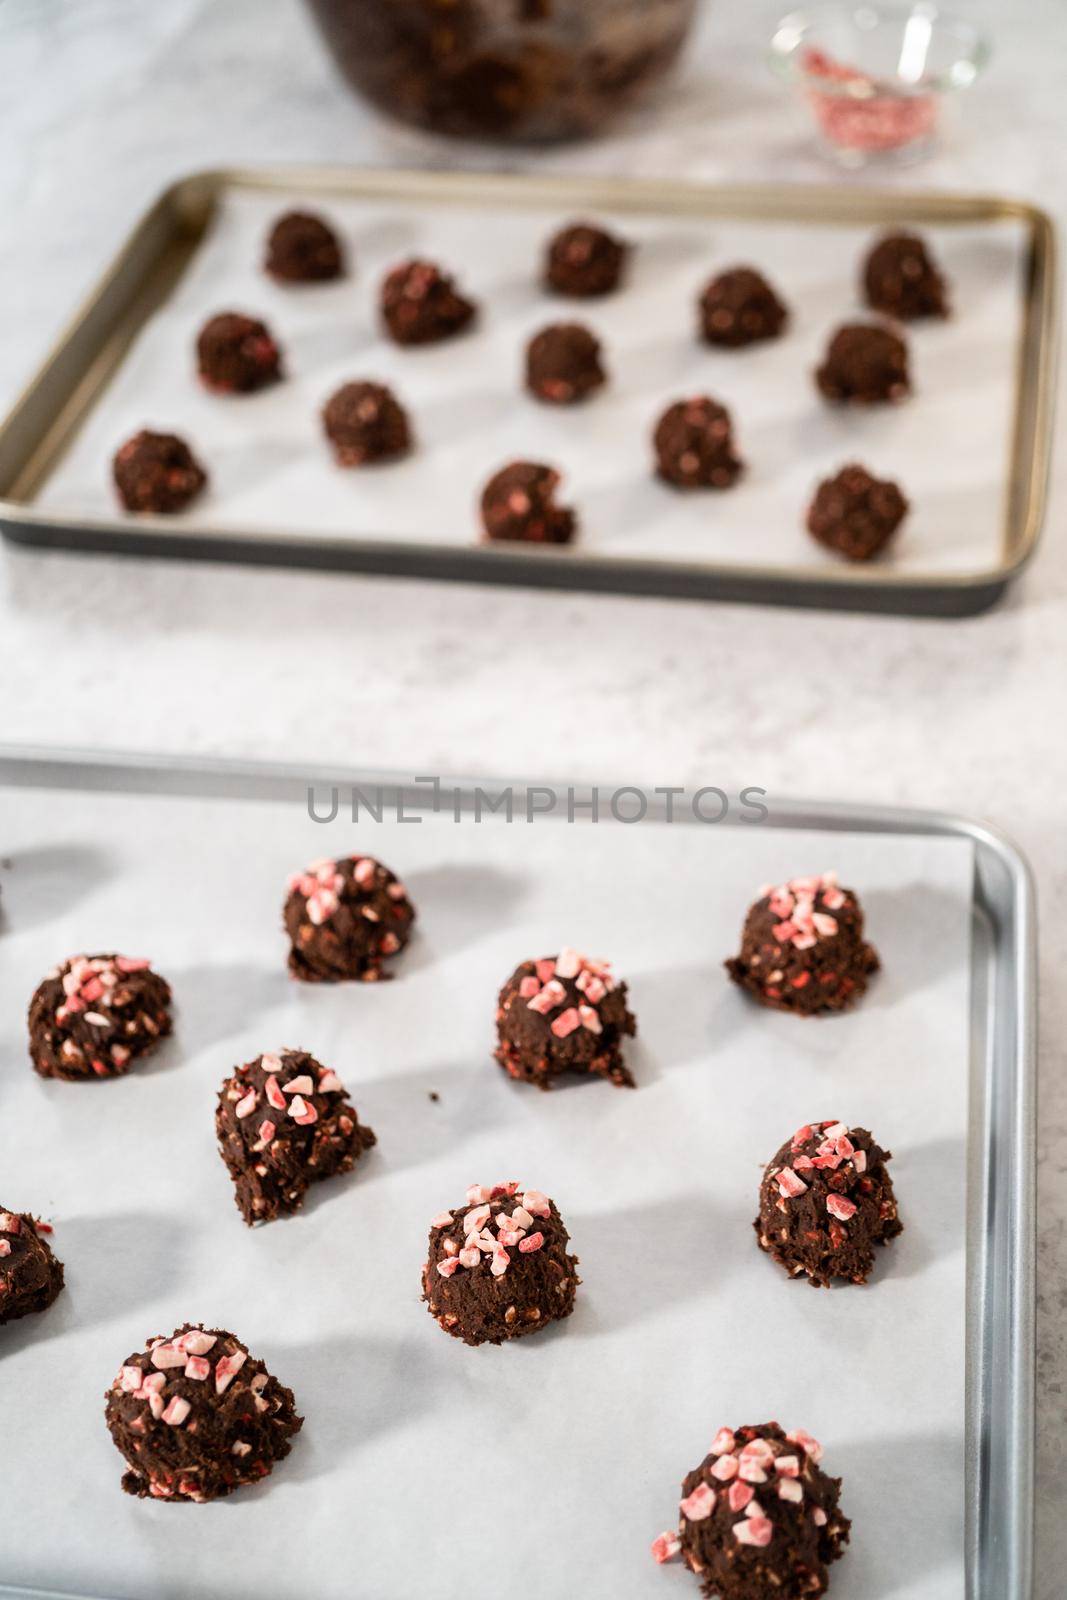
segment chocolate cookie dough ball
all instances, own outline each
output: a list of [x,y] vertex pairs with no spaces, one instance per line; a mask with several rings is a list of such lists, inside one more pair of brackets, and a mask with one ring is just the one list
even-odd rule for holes
[[522,961],[500,991],[496,1016],[498,1044],[494,1057],[511,1077],[550,1090],[554,1078],[566,1072],[601,1076],[618,1086],[632,1087],[634,1081],[622,1058],[623,1037],[636,1035],[636,1020],[627,1007],[627,984],[617,982],[607,961],[590,959],[567,947],[558,956]]
[[296,1413],[293,1392],[278,1382],[232,1333],[186,1322],[167,1339],[151,1338],[147,1349],[128,1356],[107,1393],[105,1415],[108,1429],[128,1468],[120,1483],[127,1494],[171,1501],[208,1502],[267,1477],[291,1449],[291,1440],[304,1423]]
[[64,1268],[53,1254],[46,1237],[53,1230],[27,1213],[16,1213],[0,1208],[0,1325],[46,1310],[55,1301],[64,1285]]
[[836,873],[829,872],[764,888],[746,916],[740,954],[724,963],[731,979],[766,1006],[805,1015],[843,1010],[863,996],[868,979],[880,966],[876,951],[864,940],[864,915],[853,891],[839,887]]
[[237,1068],[221,1087],[216,1115],[216,1131],[220,1153],[234,1183],[236,1205],[249,1226],[300,1210],[309,1184],[349,1172],[363,1152],[377,1143],[373,1130],[361,1124],[339,1077],[305,1051],[283,1050],[276,1054],[264,1054]]
[[74,1081],[123,1075],[172,1031],[170,1011],[171,990],[167,982],[152,970],[147,959],[108,954],[93,956],[76,955],[44,977],[31,1000],[28,1018],[30,1056],[38,1075]]
[[481,498],[481,513],[485,533],[488,539],[561,544],[570,542],[577,528],[574,510],[555,503],[555,492],[560,482],[560,474],[553,468],[540,463],[517,460],[504,467],[488,481]]
[[270,276],[283,283],[325,282],[341,277],[344,270],[344,260],[339,240],[332,228],[320,217],[312,213],[292,212],[284,215],[275,222],[268,237],[264,268]]
[[805,1275],[814,1287],[828,1287],[833,1279],[863,1284],[874,1266],[874,1246],[886,1244],[902,1232],[887,1164],[892,1154],[879,1148],[866,1128],[850,1128],[838,1121],[805,1124],[782,1146],[767,1167],[761,1183],[759,1216],[754,1224],[759,1245],[794,1278]]
[[175,435],[142,430],[126,441],[113,457],[113,480],[123,507],[132,512],[167,514],[181,511],[199,494],[207,481],[207,474],[183,439]]
[[577,1258],[568,1252],[569,1234],[554,1203],[538,1190],[522,1190],[516,1182],[507,1182],[488,1187],[474,1186],[467,1191],[466,1204],[438,1214],[431,1222],[428,1259],[423,1272],[423,1298],[431,1315],[445,1331],[469,1345],[496,1344],[537,1331],[572,1314],[578,1283]]
[[403,885],[388,868],[367,855],[316,860],[305,872],[291,876],[283,921],[292,946],[287,963],[293,977],[309,982],[372,981],[392,976],[383,970],[383,963],[400,952],[409,940],[416,914]]
[[829,1477],[821,1468],[822,1446],[803,1429],[785,1433],[776,1421],[760,1425],[720,1429],[705,1460],[683,1480],[679,1528],[660,1535],[651,1548],[656,1561],[665,1562],[678,1555],[700,1580],[704,1593],[715,1600],[809,1600],[827,1593],[830,1564],[840,1557],[849,1539],[851,1523],[839,1509],[841,1480]]
[[537,399],[551,404],[565,405],[583,401],[605,383],[606,375],[601,360],[601,345],[595,335],[584,325],[573,324],[550,324],[529,341],[526,353],[526,387]]
[[945,279],[932,260],[922,239],[912,234],[900,233],[886,236],[875,244],[864,263],[863,285],[867,303],[875,310],[902,321],[929,317],[946,317],[948,313]]
[[388,273],[381,287],[381,313],[388,332],[395,342],[402,345],[417,345],[436,342],[449,338],[466,328],[476,314],[476,306],[459,293],[452,278],[431,262],[411,260],[398,265]]
[[408,415],[388,387],[371,382],[353,382],[343,385],[327,402],[322,414],[325,433],[333,448],[338,463],[343,466],[359,466],[395,459],[407,453],[413,444]]
[[807,514],[807,529],[819,543],[855,561],[869,561],[885,547],[907,514],[908,504],[898,486],[890,480],[878,480],[857,463],[844,467],[835,477],[821,482]]
[[218,393],[247,393],[266,387],[282,377],[281,351],[263,322],[240,313],[223,313],[212,318],[205,324],[198,337],[197,350],[199,374],[206,387]]
[[817,388],[831,401],[870,404],[901,401],[910,393],[907,349],[903,339],[886,327],[875,324],[849,324],[838,329],[831,339],[823,363],[816,371]]
[[653,436],[657,476],[678,488],[727,488],[733,485],[743,470],[744,463],[735,451],[730,414],[721,404],[706,396],[699,396],[671,404],[657,422]]
[[599,297],[611,293],[618,287],[628,252],[628,246],[605,229],[587,222],[579,222],[566,226],[551,239],[546,253],[544,273],[546,287],[561,295],[577,298]]
[[753,268],[740,267],[723,272],[712,278],[701,295],[699,305],[701,334],[706,343],[723,347],[738,348],[757,342],[776,338],[780,335],[788,318],[787,309],[765,278]]

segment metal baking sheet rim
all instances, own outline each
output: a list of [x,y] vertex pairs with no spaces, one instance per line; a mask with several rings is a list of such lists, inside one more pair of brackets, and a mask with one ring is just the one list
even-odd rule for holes
[[[1057,347],[1056,236],[1049,214],[1029,202],[991,195],[891,192],[811,186],[703,186],[644,180],[294,166],[205,170],[174,181],[146,212],[0,426],[0,531],[11,542],[42,548],[362,572],[371,574],[694,599],[713,599],[949,617],[976,615],[994,605],[1034,555],[1043,525],[1049,472]],[[855,567],[816,576],[790,569],[665,562],[595,555],[581,550],[512,550],[474,545],[439,550],[414,540],[328,539],[295,531],[277,534],[160,518],[88,520],[38,512],[26,503],[105,386],[158,297],[177,279],[209,221],[221,191],[230,186],[407,198],[421,204],[522,204],[560,208],[579,206],[827,223],[1024,221],[1030,240],[1002,560],[969,573],[896,577],[888,569]]]
[[[959,815],[921,809],[787,799],[775,801],[765,827],[938,835],[970,839],[975,851],[972,1024],[981,1048],[973,1072],[983,1091],[972,1111],[967,1332],[967,1600],[1032,1600],[1033,1582],[1036,1019],[1037,998],[1035,892],[1030,868],[1018,848],[997,828]],[[427,804],[427,795],[409,775],[360,771],[313,772],[291,766],[0,746],[0,788],[56,788],[267,800],[304,797],[309,785],[385,786],[403,791],[412,810]],[[461,792],[466,809],[476,788],[490,794],[506,786],[520,793],[534,781],[455,779],[445,785]],[[65,1596],[0,1584],[0,1600],[90,1600],[90,1596]],[[662,819],[664,809],[649,805],[650,819]],[[741,826],[728,817],[722,826]]]

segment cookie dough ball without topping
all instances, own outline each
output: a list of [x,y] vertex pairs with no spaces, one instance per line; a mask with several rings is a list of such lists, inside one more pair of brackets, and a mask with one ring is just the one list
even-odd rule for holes
[[836,476],[821,482],[807,514],[807,528],[817,542],[853,561],[869,561],[883,550],[906,516],[908,504],[898,486],[890,480],[878,480],[857,463],[842,469]]
[[831,1120],[804,1125],[782,1146],[765,1170],[760,1189],[760,1213],[754,1225],[760,1248],[772,1256],[792,1278],[805,1275],[814,1287],[829,1287],[832,1279],[864,1284],[874,1264],[874,1245],[887,1243],[902,1232],[891,1179],[886,1166],[892,1154],[879,1148],[868,1131]]
[[651,1547],[654,1558],[661,1563],[679,1556],[698,1578],[709,1600],[809,1600],[827,1593],[830,1564],[841,1555],[850,1535],[850,1521],[839,1509],[841,1480],[829,1477],[821,1468],[822,1446],[802,1429],[786,1434],[776,1422],[735,1429],[720,1429],[705,1460],[683,1480],[679,1528],[660,1535]]
[[407,412],[387,387],[376,383],[362,381],[345,384],[327,402],[322,414],[324,430],[340,466],[353,467],[396,459],[409,451],[413,442]]
[[765,886],[746,916],[740,954],[724,963],[732,980],[768,1007],[806,1015],[843,1010],[863,996],[869,976],[879,969],[878,953],[864,940],[864,915],[854,892],[839,886],[836,873],[828,872],[817,876],[797,878],[776,886]]
[[128,1465],[121,1487],[131,1495],[174,1501],[210,1502],[267,1476],[290,1451],[292,1438],[302,1427],[291,1390],[281,1385],[232,1333],[187,1323],[167,1339],[151,1338],[147,1349],[128,1356],[106,1396],[105,1418],[113,1440]]
[[467,1190],[466,1204],[438,1214],[431,1222],[428,1259],[423,1274],[423,1297],[432,1316],[446,1332],[470,1345],[495,1344],[533,1332],[572,1313],[578,1283],[577,1258],[568,1252],[569,1234],[554,1203],[538,1190],[522,1191],[516,1182],[485,1187],[476,1185]]
[[731,487],[745,468],[735,449],[730,415],[726,408],[707,396],[699,396],[670,405],[657,422],[653,437],[657,476],[678,488],[710,488],[721,489]]
[[504,467],[488,481],[481,498],[481,513],[487,539],[557,544],[570,543],[576,528],[576,517],[572,509],[556,504],[555,492],[560,482],[560,474],[554,468],[536,462],[516,461]]
[[309,1184],[350,1171],[363,1152],[377,1143],[372,1129],[361,1125],[340,1078],[305,1051],[284,1050],[276,1054],[264,1054],[238,1068],[222,1087],[216,1113],[216,1131],[220,1153],[234,1183],[236,1205],[249,1226],[300,1210]]
[[546,287],[562,295],[578,298],[596,297],[609,294],[618,287],[628,252],[628,246],[605,229],[587,222],[579,222],[566,226],[551,239],[546,254],[544,275]]
[[56,1299],[64,1285],[64,1268],[53,1254],[46,1237],[52,1231],[49,1225],[34,1219],[30,1214],[16,1213],[0,1208],[0,1325],[46,1310]]
[[867,303],[875,310],[902,321],[929,317],[945,317],[949,314],[945,280],[931,258],[922,239],[914,235],[902,233],[886,236],[874,245],[864,265],[863,285]]
[[617,982],[607,961],[590,959],[567,947],[556,956],[521,962],[500,992],[496,1017],[499,1044],[494,1057],[511,1077],[550,1090],[554,1078],[566,1072],[601,1076],[618,1086],[633,1087],[634,1081],[622,1058],[623,1037],[636,1034],[636,1020],[627,1007],[627,984]]
[[171,989],[164,979],[153,972],[147,959],[110,954],[93,956],[75,956],[46,975],[31,1000],[28,1019],[30,1056],[36,1071],[42,1076],[73,1081],[122,1075],[172,1030],[170,1011]]
[[907,348],[902,338],[888,328],[875,324],[851,324],[840,327],[832,336],[823,363],[816,371],[816,384],[821,393],[830,401],[872,404],[902,401],[910,392]]
[[470,324],[476,313],[475,305],[459,293],[452,278],[431,261],[409,260],[392,269],[383,281],[380,298],[381,312],[386,329],[395,342],[402,345],[417,345],[442,341],[456,335]]
[[530,340],[526,353],[526,387],[538,400],[555,405],[567,405],[584,401],[607,381],[601,358],[601,343],[587,327],[575,323],[549,325]]
[[701,334],[705,342],[722,347],[736,348],[779,337],[788,319],[788,311],[765,278],[753,268],[741,267],[726,271],[712,278],[701,295],[699,305]]
[[281,353],[264,322],[239,313],[223,313],[212,318],[203,326],[197,341],[198,371],[206,388],[219,393],[248,393],[276,383],[282,376]]
[[408,942],[416,914],[403,885],[388,868],[366,855],[316,861],[304,872],[291,876],[283,921],[292,946],[287,963],[292,976],[310,982],[373,981],[392,975],[383,971],[383,962],[399,953]]
[[112,467],[114,484],[123,507],[130,512],[168,514],[180,512],[200,493],[207,481],[207,474],[183,439],[175,435],[142,430],[126,441],[114,455]]
[[268,238],[264,269],[270,276],[283,283],[301,283],[330,281],[341,276],[344,270],[344,260],[339,240],[332,228],[320,217],[311,213],[293,212],[284,215],[275,222]]

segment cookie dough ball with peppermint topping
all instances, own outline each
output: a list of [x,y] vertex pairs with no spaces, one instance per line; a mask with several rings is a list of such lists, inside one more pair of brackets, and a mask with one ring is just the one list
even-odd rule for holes
[[679,1527],[661,1534],[652,1545],[653,1558],[662,1563],[679,1556],[700,1580],[708,1600],[809,1600],[827,1593],[830,1564],[842,1554],[852,1525],[839,1509],[841,1480],[829,1477],[821,1468],[822,1445],[803,1429],[785,1433],[775,1421],[761,1425],[720,1429],[705,1460],[683,1480]]
[[235,1186],[235,1202],[247,1224],[265,1222],[301,1209],[309,1184],[350,1171],[363,1152],[377,1143],[373,1130],[361,1124],[338,1075],[305,1051],[284,1050],[276,1054],[266,1053],[236,1069],[220,1091],[216,1116],[216,1131],[221,1154]]
[[740,955],[724,963],[732,980],[766,1006],[805,1015],[843,1010],[863,996],[869,978],[881,965],[876,951],[864,939],[864,915],[854,891],[840,887],[835,872],[815,876],[792,879],[776,886],[765,885],[745,918]]
[[293,1392],[278,1382],[232,1333],[187,1322],[168,1339],[152,1338],[146,1350],[129,1355],[106,1395],[105,1419],[113,1440],[128,1465],[121,1486],[130,1495],[173,1501],[209,1502],[266,1477],[291,1450],[291,1440],[304,1423],[296,1413]]
[[617,1086],[633,1087],[634,1081],[622,1058],[623,1037],[636,1034],[636,1020],[627,1007],[627,985],[614,979],[609,962],[589,958],[566,946],[557,956],[522,961],[500,991],[496,1019],[499,1043],[494,1057],[511,1077],[550,1090],[554,1078],[566,1072],[602,1076]]
[[51,1227],[26,1213],[17,1213],[0,1208],[0,1325],[46,1309],[54,1302],[64,1285],[64,1267],[53,1254],[46,1236],[52,1232]]
[[283,918],[291,944],[288,964],[291,975],[308,982],[374,981],[391,975],[383,971],[383,962],[399,953],[409,940],[415,912],[403,885],[388,868],[367,855],[315,861],[306,871],[291,876]]
[[122,1075],[172,1030],[170,1011],[171,990],[166,981],[152,970],[148,959],[109,954],[92,956],[74,956],[45,976],[30,1002],[28,1020],[30,1057],[39,1075],[73,1081]]
[[807,1124],[783,1144],[765,1170],[760,1189],[760,1213],[754,1225],[759,1245],[793,1277],[805,1275],[814,1287],[828,1287],[833,1279],[864,1284],[874,1264],[874,1246],[886,1244],[902,1232],[892,1182],[887,1166],[892,1154],[880,1148],[865,1128],[850,1128],[838,1121]]
[[470,1345],[496,1344],[534,1332],[572,1313],[578,1283],[577,1258],[568,1252],[569,1236],[554,1202],[538,1190],[522,1190],[517,1181],[468,1188],[465,1205],[441,1212],[432,1219],[427,1262],[423,1274],[423,1297],[431,1314],[446,1332]]

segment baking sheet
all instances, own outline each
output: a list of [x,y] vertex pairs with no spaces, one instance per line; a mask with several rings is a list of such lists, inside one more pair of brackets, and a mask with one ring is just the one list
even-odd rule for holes
[[[264,236],[273,217],[303,200],[300,194],[226,187],[207,238],[175,292],[142,330],[112,382],[33,503],[36,510],[96,519],[116,515],[109,463],[119,442],[145,424],[186,434],[212,474],[209,494],[167,526],[207,522],[212,528],[409,539],[444,548],[466,547],[477,537],[476,498],[491,471],[519,455],[558,464],[582,521],[580,550],[610,556],[834,573],[842,567],[803,532],[803,515],[816,482],[853,458],[900,481],[914,509],[883,562],[895,576],[966,573],[994,565],[1002,551],[1026,241],[1022,220],[923,228],[951,280],[957,315],[947,323],[915,323],[908,332],[916,396],[898,408],[829,408],[817,395],[810,375],[834,326],[864,311],[856,300],[856,271],[875,230],[859,227],[602,213],[636,247],[627,291],[601,301],[577,302],[543,295],[535,279],[545,238],[564,217],[542,209],[415,204],[339,196],[311,202],[334,219],[352,249],[354,275],[336,284],[293,289],[275,285],[259,270]],[[747,472],[737,489],[721,494],[678,494],[651,477],[649,435],[668,402],[696,391],[709,391],[730,406]],[[439,346],[403,351],[380,337],[376,317],[377,288],[385,269],[411,253],[440,259],[484,308],[477,331]],[[361,376],[391,383],[412,412],[420,447],[405,463],[346,473],[334,466],[318,423],[322,404],[341,383]],[[749,260],[764,269],[794,310],[787,338],[741,352],[711,351],[694,338],[694,297],[713,270]],[[252,397],[218,397],[201,390],[193,371],[194,338],[207,316],[221,309],[243,309],[266,319],[286,351],[289,381]],[[582,407],[546,408],[521,390],[522,353],[529,335],[548,321],[585,320],[603,337],[611,386]]]
[[[1,996],[3,1204],[53,1217],[69,1289],[46,1316],[0,1332],[4,1403],[0,1578],[8,1582],[140,1600],[214,1594],[393,1599],[521,1592],[651,1600],[692,1591],[687,1573],[654,1568],[647,1545],[676,1515],[676,1486],[719,1424],[774,1417],[820,1436],[855,1526],[852,1549],[833,1571],[836,1600],[963,1600],[965,1204],[972,845],[963,840],[688,827],[424,822],[318,826],[296,805],[23,792],[0,797],[4,849]],[[266,1485],[196,1511],[127,1500],[101,1414],[103,1392],[124,1355],[187,1317],[234,1328],[295,1392],[307,1422],[290,1458]],[[470,1350],[442,1336],[418,1301],[428,1218],[472,1182],[513,1176],[548,1189],[561,1205],[582,1263],[583,1288],[570,1323],[510,1348]],[[350,1179],[324,1186],[299,1218],[250,1232],[241,1225],[213,1138],[214,1091],[234,1062],[284,1044],[305,1046],[338,1069],[381,1143]],[[785,1279],[754,1247],[750,1228],[761,1166],[795,1124],[827,1115],[870,1126],[890,1148],[906,1232],[882,1258],[871,1288],[818,1294]],[[753,1008],[720,974],[746,904],[761,881],[832,865],[861,892],[886,968],[854,1015],[805,1024]],[[569,942],[610,955],[630,986],[641,1033],[629,1056],[641,1086],[633,1094],[587,1083],[544,1096],[508,1082],[489,1059],[494,991],[520,957]],[[149,954],[177,991],[177,1033],[150,1067],[107,1085],[42,1084],[27,1065],[22,1019],[29,994],[50,963],[87,946]],[[287,873],[314,856],[358,847],[375,851],[406,877],[420,912],[419,934],[392,984],[334,989],[296,987],[285,976],[278,907]]]

